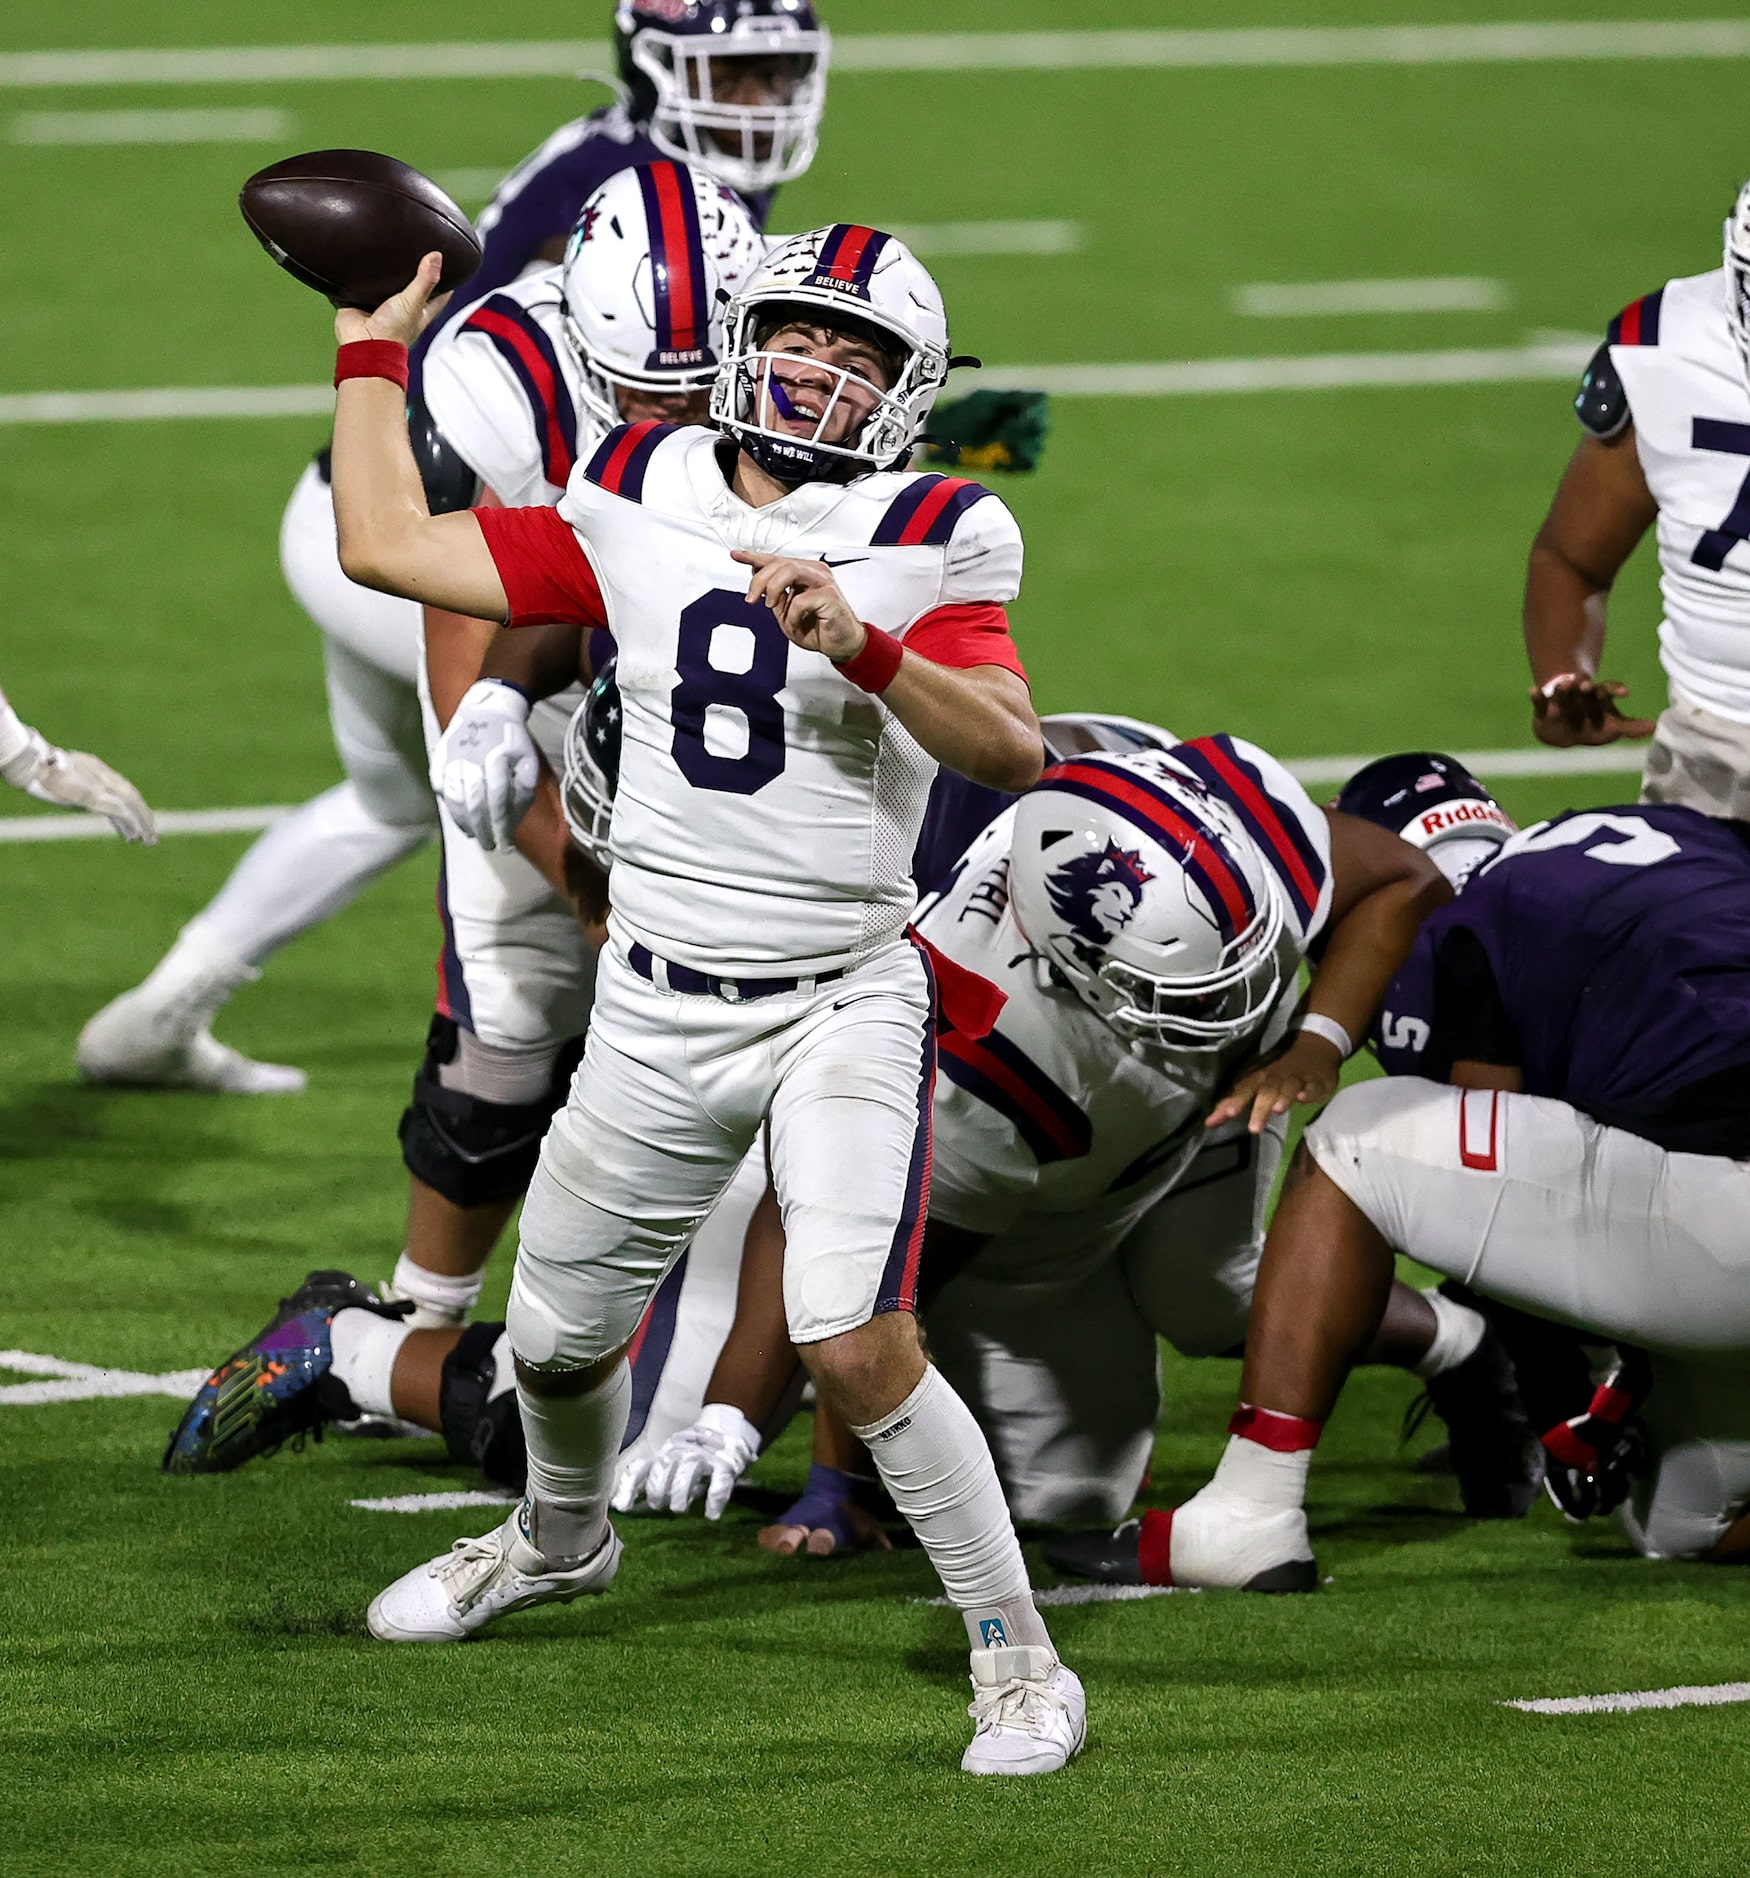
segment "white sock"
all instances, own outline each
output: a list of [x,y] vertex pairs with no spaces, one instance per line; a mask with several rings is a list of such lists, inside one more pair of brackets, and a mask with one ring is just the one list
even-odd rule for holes
[[899,1406],[876,1423],[852,1430],[868,1446],[885,1486],[932,1560],[950,1600],[962,1612],[973,1649],[1039,1645],[1050,1648],[1050,1638],[1034,1604],[1023,1557],[985,1436],[967,1406],[934,1367],[928,1367],[921,1382]]
[[483,1271],[459,1276],[435,1272],[416,1263],[405,1249],[400,1255],[389,1283],[380,1290],[386,1301],[413,1300],[418,1307],[410,1321],[413,1328],[448,1328],[460,1326],[477,1304],[485,1283]]
[[1439,1376],[1465,1362],[1475,1351],[1485,1334],[1486,1320],[1475,1309],[1445,1297],[1435,1287],[1421,1293],[1434,1313],[1436,1321],[1434,1338],[1424,1355],[1414,1366],[1413,1373],[1424,1381]]
[[348,781],[310,800],[268,828],[249,848],[219,892],[184,933],[198,928],[205,939],[244,964],[246,975],[287,942],[340,910],[381,874],[424,844],[431,831],[422,827],[395,827],[377,820],[365,808],[355,786]]
[[1253,1441],[1243,1435],[1231,1435],[1210,1485],[1268,1509],[1286,1509],[1303,1507],[1313,1449],[1309,1447],[1283,1453]]
[[396,1359],[412,1327],[404,1321],[386,1318],[364,1308],[348,1308],[337,1312],[331,1323],[332,1373],[345,1387],[362,1415],[394,1416],[391,1382]]
[[630,1364],[621,1361],[608,1381],[584,1395],[537,1395],[519,1381],[518,1394],[528,1458],[528,1493],[531,1543],[551,1562],[576,1561],[592,1555],[606,1534],[608,1504],[631,1402]]
[[169,951],[138,988],[148,996],[164,1022],[190,1037],[208,1023],[237,987],[260,976],[259,972],[203,926],[199,916],[184,927]]

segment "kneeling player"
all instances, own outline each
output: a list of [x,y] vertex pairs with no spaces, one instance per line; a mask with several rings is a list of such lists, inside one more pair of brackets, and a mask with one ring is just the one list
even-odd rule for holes
[[[1039,1524],[1116,1517],[1131,1503],[1149,1458],[1160,1406],[1156,1335],[1195,1355],[1225,1352],[1242,1342],[1264,1218],[1290,1097],[1328,1092],[1342,1056],[1321,1026],[1364,1025],[1425,910],[1445,893],[1435,868],[1404,843],[1348,815],[1322,813],[1266,753],[1227,737],[1181,745],[1157,732],[1158,755],[1085,755],[1050,770],[1038,788],[980,834],[917,923],[936,946],[1004,986],[1009,1002],[987,1039],[943,1036],[936,1106],[936,1181],[923,1267],[931,1348],[985,1424],[1016,1517]],[[1453,1428],[1467,1505],[1476,1514],[1520,1514],[1537,1488],[1527,1431],[1503,1396],[1501,1353],[1472,1310],[1401,1287],[1374,1356],[1418,1369]],[[743,1276],[743,1309],[694,1426],[653,1457],[628,1454],[620,1489],[679,1510],[692,1479],[710,1478],[720,1500],[733,1466],[745,1466],[783,1381],[783,1356],[768,1361],[782,1313]],[[868,1532],[844,1448],[818,1445],[809,1494],[766,1538],[777,1549],[830,1550]],[[1288,1040],[1297,964],[1311,944],[1322,950],[1306,1035],[1218,1106],[1216,1099],[1249,1059]],[[1048,738],[1066,742],[1059,720],[1045,720]]]
[[[1632,1539],[1651,1554],[1732,1557],[1744,1548],[1750,1473],[1740,1372],[1750,1341],[1750,1270],[1743,1258],[1743,1218],[1750,1196],[1750,858],[1741,828],[1671,805],[1568,814],[1519,834],[1426,929],[1391,998],[1410,1021],[1418,1072],[1345,1089],[1308,1132],[1265,1246],[1238,1409],[1216,1478],[1182,1508],[1146,1516],[1139,1537],[1141,1574],[1153,1582],[1229,1587],[1296,1566],[1314,1582],[1303,1502],[1311,1455],[1350,1365],[1374,1331],[1399,1250],[1495,1299],[1652,1355],[1648,1419],[1656,1450],[1626,1517]],[[1595,1437],[1617,1414],[1605,1390],[1585,1432]]]

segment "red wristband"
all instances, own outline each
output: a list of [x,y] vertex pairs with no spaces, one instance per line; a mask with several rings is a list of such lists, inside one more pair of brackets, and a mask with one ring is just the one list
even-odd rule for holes
[[899,640],[879,628],[865,624],[866,645],[852,658],[836,664],[836,669],[854,684],[873,694],[880,694],[890,685],[899,668],[903,655],[903,648]]
[[338,350],[333,383],[337,387],[349,378],[380,378],[392,381],[405,392],[409,381],[408,348],[399,342],[372,339],[345,343]]

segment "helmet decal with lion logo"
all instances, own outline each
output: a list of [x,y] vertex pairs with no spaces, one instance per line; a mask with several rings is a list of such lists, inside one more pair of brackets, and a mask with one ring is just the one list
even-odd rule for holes
[[1052,907],[1070,928],[1076,953],[1090,969],[1097,968],[1110,941],[1130,923],[1142,901],[1144,887],[1154,876],[1143,867],[1141,854],[1108,840],[1103,850],[1081,854],[1050,871],[1045,882]]

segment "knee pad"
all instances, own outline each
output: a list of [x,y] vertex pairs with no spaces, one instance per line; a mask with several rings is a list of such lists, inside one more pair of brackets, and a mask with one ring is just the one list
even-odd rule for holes
[[497,1371],[494,1349],[505,1328],[502,1324],[482,1323],[471,1325],[443,1362],[440,1383],[440,1427],[451,1459],[476,1465],[486,1479],[520,1493],[526,1485],[527,1458],[516,1391],[510,1387],[493,1394]]
[[560,1049],[547,1090],[535,1101],[512,1104],[494,1102],[444,1084],[440,1072],[457,1058],[461,1036],[456,1022],[439,1014],[432,1019],[424,1062],[414,1079],[412,1101],[400,1120],[399,1136],[408,1172],[458,1207],[473,1208],[520,1198],[533,1175],[541,1143],[555,1110],[563,1103],[584,1044],[579,1038]]

